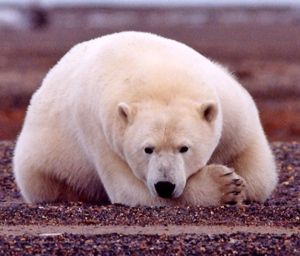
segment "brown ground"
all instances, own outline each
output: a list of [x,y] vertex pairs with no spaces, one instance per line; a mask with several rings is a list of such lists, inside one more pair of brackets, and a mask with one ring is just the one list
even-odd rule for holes
[[25,114],[25,109],[33,92],[40,84],[46,73],[71,46],[78,42],[116,31],[127,30],[138,30],[149,31],[173,38],[186,43],[202,53],[226,65],[239,79],[255,98],[261,113],[262,121],[268,135],[271,140],[291,141],[300,139],[300,33],[299,10],[286,8],[276,9],[240,9],[236,8],[210,9],[205,8],[135,9],[86,8],[84,9],[57,9],[49,10],[48,16],[49,24],[41,30],[0,28],[0,47],[1,51],[0,60],[0,139],[14,139],[19,131]]
[[252,202],[241,207],[233,206],[205,207],[130,207],[122,205],[94,205],[77,202],[50,204],[24,204],[17,189],[12,175],[11,162],[13,147],[13,142],[0,142],[0,254],[8,250],[13,254],[21,251],[28,253],[85,253],[89,252],[113,254],[120,253],[124,254],[129,253],[139,254],[174,253],[190,254],[205,252],[212,254],[221,252],[233,255],[241,252],[251,254],[255,253],[272,255],[279,254],[298,255],[300,246],[300,143],[272,143],[280,172],[279,185],[271,197],[263,204]]

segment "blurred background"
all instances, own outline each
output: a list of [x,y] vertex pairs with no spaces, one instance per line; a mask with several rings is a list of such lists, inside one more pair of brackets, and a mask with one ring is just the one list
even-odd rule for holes
[[151,0],[85,0],[0,0],[0,140],[15,139],[20,130],[31,95],[40,85],[43,78],[47,72],[73,44],[109,33],[125,30],[135,30],[152,32],[181,41],[228,67],[248,90],[256,100],[268,138],[272,141],[285,141],[300,140],[300,0],[213,0]]

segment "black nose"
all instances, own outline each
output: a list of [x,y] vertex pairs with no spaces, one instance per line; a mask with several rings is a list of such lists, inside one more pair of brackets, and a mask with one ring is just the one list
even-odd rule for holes
[[163,181],[165,182],[159,182],[155,184],[155,188],[159,196],[163,198],[169,198],[171,197],[173,192],[175,188],[175,184],[169,183],[171,182],[167,182]]

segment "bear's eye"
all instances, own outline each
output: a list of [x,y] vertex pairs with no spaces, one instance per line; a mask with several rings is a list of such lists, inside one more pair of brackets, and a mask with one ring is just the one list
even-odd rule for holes
[[181,148],[180,146],[179,152],[181,153],[185,153],[190,149],[186,146],[182,146]]
[[146,154],[152,154],[154,150],[154,148],[152,147],[146,147],[144,150]]

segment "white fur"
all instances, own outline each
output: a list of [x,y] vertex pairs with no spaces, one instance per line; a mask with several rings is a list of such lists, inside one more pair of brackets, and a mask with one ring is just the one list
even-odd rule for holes
[[[32,97],[22,131],[17,142],[13,164],[16,180],[26,201],[35,202],[64,200],[105,201],[107,194],[111,202],[132,205],[198,204],[207,205],[216,205],[221,203],[224,197],[225,181],[227,166],[234,168],[235,179],[240,178],[246,185],[245,192],[248,199],[263,201],[271,194],[277,182],[277,174],[272,154],[262,129],[256,107],[251,97],[228,72],[184,44],[147,33],[131,32],[121,32],[79,44],[72,48],[47,75],[42,85]],[[160,181],[168,181],[176,185],[172,200],[158,197],[154,185]],[[145,147],[155,148],[151,155],[144,152]],[[187,146],[189,150],[185,153],[178,152],[182,146]]]

